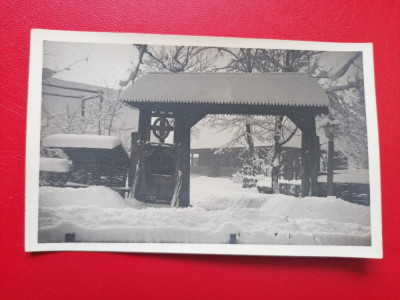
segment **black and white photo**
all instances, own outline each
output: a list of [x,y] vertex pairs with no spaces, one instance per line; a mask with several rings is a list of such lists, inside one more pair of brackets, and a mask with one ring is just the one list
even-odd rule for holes
[[382,257],[379,151],[371,44],[344,44],[269,40],[32,30],[28,108],[26,206],[26,251],[76,250],[218,254],[314,256]]

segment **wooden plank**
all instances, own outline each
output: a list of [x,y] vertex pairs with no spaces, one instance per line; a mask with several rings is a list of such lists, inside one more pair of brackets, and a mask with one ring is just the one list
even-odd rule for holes
[[138,164],[138,147],[139,133],[137,132],[132,132],[131,135],[131,161],[129,173],[129,186],[132,186],[134,177],[135,177],[137,164]]
[[252,115],[285,115],[292,119],[300,118],[303,116],[314,116],[320,114],[328,114],[328,108],[324,106],[319,107],[317,106],[304,106],[260,105],[238,104],[220,104],[198,103],[172,103],[154,102],[150,103],[136,102],[127,102],[128,106],[142,110],[165,111],[170,111],[176,113],[177,115],[182,114],[187,116],[189,112],[194,112],[197,114],[229,114]]
[[317,149],[316,144],[317,139],[316,132],[315,117],[308,115],[303,118],[301,123],[302,137],[301,164],[302,197],[310,196],[318,196],[318,175],[317,158],[319,164],[319,158]]
[[130,190],[130,198],[135,198],[136,196],[137,189],[139,180],[140,179],[141,171],[140,167],[138,166],[137,165],[137,170],[134,177],[131,189]]
[[178,170],[177,181],[175,186],[174,193],[172,198],[171,205],[173,207],[178,207],[179,205],[179,196],[182,185],[182,171]]
[[56,97],[71,98],[78,99],[82,99],[82,96],[68,95],[59,94],[55,93],[47,92],[42,92],[43,95],[55,96]]
[[181,115],[176,117],[175,122],[175,127],[174,142],[177,146],[177,169],[182,171],[182,186],[180,191],[179,200],[179,207],[186,207],[190,205],[190,124],[190,118],[188,119],[186,115]]
[[140,110],[139,116],[138,129],[139,137],[140,141],[141,141],[145,142],[149,140],[149,130],[151,123],[151,117],[150,110],[148,109],[143,108],[141,109]]
[[[94,185],[83,184],[77,183],[67,183],[61,186],[62,187],[79,188],[84,188],[89,187]],[[130,188],[128,187],[107,187],[115,191],[120,192],[129,192],[130,190]]]
[[69,87],[61,85],[56,84],[52,84],[44,82],[43,83],[44,87],[45,86],[57,88],[69,90],[85,92],[92,93],[102,93],[103,95],[103,91],[99,90],[92,89],[88,89],[73,87]]

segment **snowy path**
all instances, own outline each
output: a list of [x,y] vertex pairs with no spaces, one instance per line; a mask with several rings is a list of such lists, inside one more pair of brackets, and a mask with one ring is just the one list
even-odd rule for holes
[[76,233],[76,241],[93,242],[147,242],[228,243],[230,234],[238,234],[238,243],[269,244],[308,244],[341,245],[370,245],[370,221],[369,208],[339,200],[331,200],[324,198],[311,197],[300,199],[283,195],[272,195],[260,194],[254,189],[245,189],[226,178],[193,177],[191,181],[191,199],[193,207],[185,208],[156,207],[133,200],[122,199],[116,192],[104,187],[93,187],[81,189],[46,187],[40,189],[40,202],[39,241],[44,242],[62,242],[66,233]]

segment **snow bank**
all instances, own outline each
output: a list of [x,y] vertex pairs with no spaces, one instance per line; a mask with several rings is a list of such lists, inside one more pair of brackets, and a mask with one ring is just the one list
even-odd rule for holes
[[116,193],[105,187],[94,187],[79,189],[52,188],[46,187],[40,188],[39,233],[39,242],[64,242],[66,233],[74,233],[76,242],[130,242],[195,243],[229,243],[230,234],[236,234],[238,243],[263,244],[346,245],[370,245],[371,239],[369,221],[369,208],[345,202],[339,199],[311,198],[298,199],[290,196],[260,194],[255,189],[244,189],[227,178],[194,177],[191,182],[191,193],[192,207],[184,208],[156,207],[134,200],[123,199]]
[[[198,207],[208,210],[223,210],[239,208],[257,208],[268,214],[292,218],[328,219],[332,221],[354,223],[370,226],[370,211],[369,207],[364,206],[351,203],[338,198],[336,199],[320,197],[310,197],[300,198],[279,194],[259,194],[256,189],[244,189],[240,186],[224,178],[199,177],[192,180],[191,188],[192,192],[191,197],[192,205]],[[265,184],[270,183],[270,178],[265,180]]]
[[151,208],[139,210],[134,208],[116,209],[107,209],[100,207],[85,207],[66,206],[57,208],[41,208],[40,212],[39,241],[44,242],[57,242],[64,241],[65,233],[76,233],[76,241],[87,242],[140,242],[185,243],[228,243],[230,234],[237,234],[239,243],[266,244],[287,244],[370,245],[370,228],[359,224],[335,222],[327,220],[297,219],[290,219],[280,216],[257,213],[255,209],[233,209],[221,211],[209,211],[199,208],[188,208],[184,209],[170,208]]
[[70,165],[67,159],[41,157],[40,160],[40,171],[53,172],[61,173],[65,173],[69,172]]
[[336,199],[332,198],[314,197],[297,198],[290,196],[275,194],[267,195],[268,199],[259,209],[267,213],[286,217],[292,219],[319,219],[345,223],[355,223],[367,226],[370,226],[370,211],[369,207],[351,203],[338,198]]
[[71,148],[87,148],[108,149],[112,149],[116,147],[121,144],[120,138],[113,136],[90,135],[80,134],[54,134],[43,139],[43,146],[46,147]]
[[[272,186],[272,179],[271,177],[267,177],[263,176],[265,177],[260,177],[257,183],[257,187],[263,188],[264,187],[271,188]],[[289,184],[294,185],[301,185],[301,181],[300,179],[296,180],[291,180],[279,179],[279,183]]]
[[55,207],[54,208],[66,206],[80,206],[78,207],[95,206],[105,208],[123,208],[129,206],[118,193],[106,187],[100,186],[92,186],[85,188],[60,188],[47,186],[40,188],[39,197],[39,206],[42,207]]
[[207,210],[224,210],[230,208],[260,208],[265,201],[265,195],[261,194],[255,189],[246,189],[242,188],[242,185],[236,184],[231,180],[224,178],[214,178],[202,176],[200,177],[191,178],[191,206],[203,208]]
[[266,178],[259,180],[257,183],[257,187],[264,188],[264,187],[268,188],[272,188],[272,183],[271,178]]

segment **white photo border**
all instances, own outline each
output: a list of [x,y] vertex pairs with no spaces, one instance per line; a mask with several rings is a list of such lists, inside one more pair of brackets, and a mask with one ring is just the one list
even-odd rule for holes
[[[381,196],[379,146],[377,114],[374,78],[373,49],[372,43],[338,43],[257,39],[190,36],[96,32],[78,32],[36,29],[32,29],[30,55],[26,146],[25,221],[25,252],[46,251],[102,251],[156,253],[205,254],[276,256],[312,256],[337,257],[383,258],[382,239]],[[363,55],[365,97],[368,141],[371,226],[371,246],[350,246],[274,245],[210,244],[158,243],[38,243],[39,181],[41,90],[42,79],[43,41],[52,41],[111,44],[139,44],[232,47],[328,51],[362,51]]]

